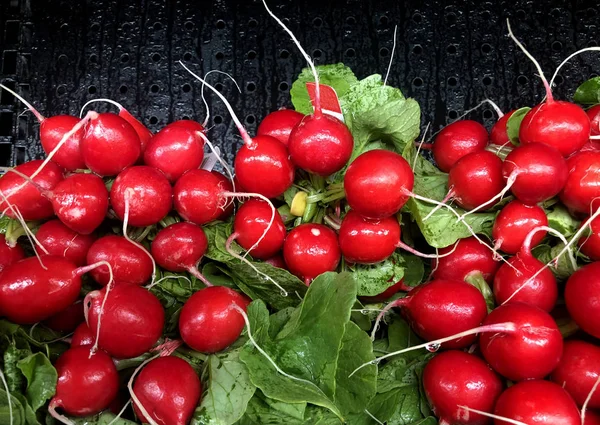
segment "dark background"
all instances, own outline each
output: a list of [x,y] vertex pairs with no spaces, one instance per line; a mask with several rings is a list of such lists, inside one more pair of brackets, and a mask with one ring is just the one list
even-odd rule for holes
[[[42,114],[77,114],[85,101],[101,96],[116,100],[155,131],[174,119],[189,117],[202,122],[206,115],[199,94],[199,85],[175,63],[180,60],[201,73],[215,68],[231,73],[243,89],[239,95],[231,82],[214,75],[211,82],[222,81],[221,89],[253,135],[258,121],[269,112],[289,103],[289,87],[306,63],[288,37],[264,11],[261,1],[204,0],[200,1],[112,0],[77,1],[41,0],[0,0],[0,80],[32,101]],[[423,111],[422,128],[431,121],[436,130],[488,96],[504,110],[535,103],[543,98],[543,91],[532,64],[507,37],[505,18],[510,17],[515,33],[539,60],[549,79],[561,60],[579,48],[599,44],[598,13],[593,2],[575,1],[335,1],[268,0],[272,8],[288,24],[317,64],[344,62],[361,78],[373,73],[385,73],[392,49],[394,24],[398,25],[398,44],[389,82],[418,100]],[[7,92],[0,93],[0,166],[12,165],[42,155],[38,140],[38,126],[33,116]],[[578,84],[600,71],[600,54],[587,52],[565,67],[554,91],[557,98],[570,98]],[[241,141],[222,103],[213,95],[208,98],[212,106],[211,131],[212,140],[226,149],[228,161]],[[470,115],[490,127],[496,116],[487,106]]]

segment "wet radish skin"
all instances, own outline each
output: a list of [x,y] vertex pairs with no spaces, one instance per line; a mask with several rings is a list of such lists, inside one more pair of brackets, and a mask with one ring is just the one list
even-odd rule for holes
[[257,135],[267,135],[275,138],[285,145],[287,146],[288,144],[290,134],[294,128],[304,117],[304,115],[296,111],[289,109],[281,109],[270,113],[262,120],[257,129]]
[[[494,239],[498,245],[499,249],[506,253],[515,255],[520,249],[530,231],[539,226],[548,226],[548,219],[543,209],[537,205],[528,205],[516,200],[505,205],[495,219],[492,234]],[[531,245],[533,247],[537,246],[543,239],[546,235],[546,231],[539,231],[533,235]]]
[[600,338],[600,262],[593,262],[581,268],[571,275],[567,282],[564,295],[567,309],[572,318],[583,331],[597,338]]
[[354,211],[350,210],[343,219],[339,232],[339,243],[342,254],[348,263],[365,264],[374,264],[383,261],[393,254],[400,239],[401,232],[399,224],[395,216],[373,221],[364,218]]
[[[500,262],[494,259],[493,253],[474,237],[469,238],[459,239],[454,246],[445,247],[439,250],[439,254],[445,256],[432,260],[432,275],[433,279],[454,280],[463,281],[469,274],[480,271],[487,283],[491,283],[497,270],[500,266]],[[450,255],[445,255],[452,251]]]
[[459,120],[448,125],[438,133],[435,139],[432,150],[435,161],[439,168],[445,172],[449,172],[453,165],[464,156],[470,153],[483,150],[488,145],[488,134],[486,129],[480,123],[470,120]]

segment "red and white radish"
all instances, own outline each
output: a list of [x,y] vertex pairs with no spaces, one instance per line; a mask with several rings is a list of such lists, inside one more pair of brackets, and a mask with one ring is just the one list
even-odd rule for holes
[[41,244],[47,250],[50,255],[61,256],[70,261],[79,267],[85,265],[87,253],[96,238],[91,235],[82,235],[70,229],[59,220],[54,219],[47,222],[41,225],[36,233],[36,237]]
[[469,120],[459,120],[448,125],[438,133],[432,146],[432,152],[436,163],[441,170],[448,173],[451,169],[461,158],[470,153],[483,151],[487,145],[489,140],[488,133],[484,126],[475,121]]
[[574,155],[567,160],[568,172],[568,177],[560,196],[560,200],[572,211],[576,213],[591,214],[600,204],[597,199],[600,197],[600,151],[583,151]]
[[262,120],[257,129],[257,135],[267,135],[275,138],[285,145],[288,146],[289,137],[294,127],[295,127],[301,122],[305,115],[290,109],[280,109],[270,113]]
[[[542,226],[548,226],[548,219],[543,209],[537,205],[527,205],[517,200],[515,200],[504,206],[496,218],[493,225],[492,234],[495,241],[495,248],[509,254],[516,254],[521,248],[527,236],[534,228]],[[535,247],[542,241],[545,236],[546,232],[536,232],[531,240],[531,247]]]
[[572,318],[583,331],[597,338],[600,338],[600,304],[599,300],[600,288],[600,262],[594,262],[585,266],[578,270],[570,276],[567,282],[564,295],[567,309]]
[[493,279],[501,263],[496,260],[489,246],[473,237],[468,238],[460,239],[452,246],[439,249],[439,258],[433,259],[432,264],[432,277],[435,279],[464,281],[470,274],[479,272],[489,284]]

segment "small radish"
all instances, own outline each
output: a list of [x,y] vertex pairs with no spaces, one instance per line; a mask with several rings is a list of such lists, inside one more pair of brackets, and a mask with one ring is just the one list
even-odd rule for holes
[[[226,176],[219,172],[215,170],[211,170],[211,173],[218,178],[221,182],[221,186],[225,188],[225,190],[229,191],[233,191],[233,186],[231,181]],[[230,202],[222,213],[217,219],[222,221],[226,221],[234,212],[234,203]],[[241,187],[236,184],[236,190],[243,191]]]
[[567,308],[572,318],[583,331],[597,338],[600,338],[600,303],[599,299],[600,289],[600,262],[594,262],[585,266],[578,270],[570,276],[567,282],[564,295]]
[[[504,206],[496,218],[493,225],[492,234],[495,241],[495,248],[499,249],[508,254],[515,254],[520,250],[522,245],[530,231],[539,226],[548,226],[548,219],[543,209],[536,205],[527,205],[517,200],[515,200]],[[535,247],[544,239],[545,233],[541,232],[537,232],[531,240],[531,246]]]
[[71,347],[81,346],[86,345],[93,345],[95,340],[95,336],[94,332],[90,329],[85,321],[80,323],[75,330],[71,338]]
[[484,126],[475,121],[469,120],[459,120],[448,125],[438,133],[432,146],[432,152],[436,163],[442,171],[447,172],[463,157],[470,153],[483,151],[487,145],[489,140],[488,133]]
[[514,109],[500,117],[496,123],[492,127],[490,131],[490,142],[495,145],[502,146],[509,144],[510,142],[507,132],[507,125],[508,121],[512,115],[515,111]]
[[158,425],[187,425],[199,401],[202,391],[201,382],[193,368],[184,360],[178,357],[167,356],[157,358],[146,364],[134,381],[133,391],[138,399],[133,405],[136,415],[142,423],[150,423],[138,407],[138,400]]
[[581,252],[587,256],[591,259],[595,261],[600,261],[600,219],[595,217],[590,223],[590,228],[589,232],[578,240],[578,244]]
[[489,423],[489,418],[476,414],[465,414],[463,409],[458,406],[465,405],[478,410],[491,413],[503,389],[503,382],[489,367],[485,362],[475,355],[455,350],[450,350],[437,355],[426,364],[423,373],[423,387],[435,414],[439,419],[440,425],[484,425]]
[[89,292],[84,301],[87,310],[87,322],[90,329],[96,329],[98,346],[114,357],[119,359],[136,357],[148,351],[158,340],[162,334],[165,317],[164,309],[157,297],[147,290],[135,285],[119,283],[107,292],[107,286],[98,291]]
[[267,135],[275,138],[285,145],[288,146],[289,137],[292,130],[301,122],[305,115],[290,109],[280,109],[269,114],[262,120],[257,129],[257,135]]
[[287,270],[287,266],[281,253],[279,253],[265,260],[264,261],[264,262],[269,264],[274,267],[279,268],[286,270]]
[[141,155],[141,144],[139,136],[132,125],[118,115],[110,113],[102,113],[92,118],[86,126],[84,136],[80,144],[81,153],[87,168],[101,176],[115,176],[127,167],[133,165]]
[[574,155],[567,160],[568,170],[568,177],[559,198],[571,211],[584,214],[589,214],[599,206],[600,202],[595,202],[600,196],[600,152],[596,151],[583,151]]
[[590,120],[590,135],[600,135],[600,105],[595,105],[585,111],[587,115]]
[[13,264],[25,258],[25,253],[23,249],[20,245],[16,244],[13,246],[9,245],[6,240],[4,234],[0,234],[0,275],[4,269]]
[[59,220],[50,220],[40,226],[36,234],[37,239],[46,249],[50,255],[62,256],[79,267],[85,265],[87,253],[96,238],[91,235],[82,235],[71,230]]
[[500,333],[496,332],[482,332],[479,339],[481,352],[486,360],[496,372],[513,381],[518,381],[530,379],[540,379],[551,373],[558,364],[562,353],[563,345],[562,335],[552,317],[546,312],[536,307],[521,303],[513,303],[500,306],[491,312],[484,321],[484,325],[492,325],[509,321],[513,322],[516,326],[516,331]]
[[455,245],[443,248],[439,250],[440,258],[432,260],[432,276],[434,279],[463,281],[469,275],[476,272],[480,272],[488,283],[492,282],[493,278],[500,266],[500,262],[495,260],[493,253],[484,244],[473,237],[458,240]]
[[45,320],[44,325],[53,330],[59,332],[73,332],[79,325],[85,321],[83,304],[80,299],[65,309]]
[[[588,342],[577,340],[570,340],[565,342],[561,359],[559,364],[552,373],[551,380],[564,388],[573,398],[578,406],[582,407],[600,376],[600,347]],[[596,409],[600,408],[600,392],[594,392],[587,405],[588,408]]]
[[[148,253],[137,245],[133,244],[124,237],[113,235],[107,235],[95,241],[90,248],[87,254],[87,264],[94,264],[105,260],[111,266],[115,281],[118,283],[130,283],[136,285],[141,285],[149,280],[153,272],[153,265]],[[101,266],[91,271],[91,275],[95,281],[104,286],[107,285],[110,279],[110,274],[107,266]]]
[[179,331],[184,342],[194,350],[204,353],[213,353],[223,350],[237,340],[244,327],[243,317],[231,306],[235,304],[245,312],[250,301],[247,297],[229,288],[220,286],[214,286],[197,291],[187,300],[182,309],[179,320]]
[[228,202],[225,194],[230,192],[232,188],[231,183],[208,171],[199,169],[195,169],[187,172],[181,177],[176,182],[173,189],[175,210],[180,214],[183,219],[199,225],[203,225],[219,218],[227,208],[226,206]]
[[140,227],[150,226],[159,222],[172,210],[172,189],[170,183],[161,171],[148,166],[133,166],[122,171],[116,178],[112,186],[110,194],[110,200],[112,207],[119,219],[124,220],[127,201],[129,205],[128,223],[133,226]]
[[65,351],[58,359],[55,366],[58,376],[55,395],[51,400],[48,409],[51,415],[63,423],[71,425],[71,421],[56,412],[57,407],[61,409],[70,416],[90,416],[106,409],[117,396],[119,385],[119,376],[111,357],[102,351],[91,353],[91,346],[78,346]]
[[[499,397],[496,404],[494,414],[499,416],[530,425],[581,425],[581,419],[580,414],[574,401],[564,389],[552,382],[540,380],[532,380],[530,381],[520,382],[506,389]],[[497,418],[494,423],[497,425],[506,425],[511,423]]]
[[320,274],[330,271],[334,271],[338,266],[341,256],[338,240],[337,236],[333,230],[324,225],[306,223],[298,226],[291,230],[284,241],[283,252],[285,262],[290,272],[295,275],[304,280],[307,285]]

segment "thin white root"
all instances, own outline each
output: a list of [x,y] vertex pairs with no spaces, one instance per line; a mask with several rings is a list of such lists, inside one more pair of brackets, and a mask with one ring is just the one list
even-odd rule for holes
[[387,304],[383,309],[379,310],[380,312],[377,317],[373,326],[373,328],[370,337],[371,335],[371,340],[374,341],[375,339],[376,333],[379,328],[379,325],[386,313],[392,309],[392,308],[401,306],[401,303],[396,302],[398,301],[394,301],[392,302]]
[[117,107],[120,113],[123,109],[125,109],[121,104],[113,100],[105,98],[99,98],[97,99],[93,99],[84,104],[82,108],[81,109],[79,116],[81,118],[86,107],[93,103],[101,102],[105,102],[113,105]]
[[387,82],[391,69],[395,52],[396,48],[397,40],[397,33],[398,25],[395,25],[394,29],[393,40],[393,45],[392,50],[390,55],[390,59],[387,70],[383,85],[386,86]]
[[[227,163],[223,159],[217,151],[217,150],[207,137],[201,132],[198,133],[205,142],[216,157],[219,162],[223,167],[227,174],[232,184],[233,192],[236,191],[234,178],[231,170]],[[233,197],[231,202],[234,202]],[[226,208],[228,204],[226,204]]]
[[134,372],[128,382],[127,387],[129,391],[131,398],[133,401],[133,405],[138,407],[141,412],[150,425],[159,425],[151,416],[135,394],[133,390],[133,383],[135,378],[139,372],[146,364],[160,356],[160,354],[158,354],[146,360],[135,369]]
[[435,206],[427,215],[423,220],[423,221],[427,221],[433,214],[439,210],[449,201],[453,198],[454,194],[455,194],[453,188],[450,188],[450,189],[445,197],[440,201],[441,203],[440,204]]
[[[525,240],[522,247],[526,247],[530,250],[532,249],[531,244],[532,239],[534,234],[540,231],[545,231],[552,234],[558,238],[566,245],[568,242],[564,235],[557,230],[546,226],[538,226],[530,231]],[[575,271],[578,267],[573,251],[569,250],[568,255],[572,266]]]
[[10,391],[6,380],[3,371],[2,373],[2,368],[0,368],[0,379],[2,382],[7,395],[8,406],[9,410],[9,415],[10,421],[9,425],[13,425],[13,412],[12,401]]
[[75,425],[75,423],[65,416],[56,412],[55,407],[52,402],[51,402],[48,408],[48,411],[53,418],[66,425]]
[[592,140],[598,140],[600,139],[600,135],[591,135],[588,137]]
[[582,425],[585,425],[585,418],[587,407],[591,400],[593,395],[598,388],[600,384],[600,376],[599,376],[588,394],[582,406],[581,413],[581,421]]
[[107,425],[111,425],[121,418],[121,417],[129,405],[130,403],[131,405],[132,401],[131,399],[127,401],[127,402],[119,412]]
[[191,280],[187,277],[183,275],[179,275],[177,276],[165,276],[151,284],[147,285],[145,288],[148,290],[157,285],[163,281],[170,279],[185,279],[190,285],[192,284]]
[[45,117],[38,112],[36,108],[35,108],[26,100],[21,96],[11,89],[6,86],[2,84],[0,84],[0,88],[4,89],[10,93],[15,97],[29,109],[40,123],[44,120],[45,120]]
[[416,167],[417,160],[418,160],[422,145],[424,144],[427,133],[430,128],[431,122],[428,122],[424,132],[423,135],[422,139],[417,149],[415,157],[413,161],[412,168],[413,174]]
[[[201,89],[201,97],[206,109],[206,115],[205,119],[202,124],[203,127],[206,128],[210,117],[210,111],[208,103],[204,95],[204,83]],[[236,80],[229,74],[225,72],[218,70],[210,70],[204,76],[204,80],[212,73],[219,73],[224,75],[228,77],[235,85],[241,94],[241,90]]]
[[214,285],[198,270],[197,266],[195,266],[187,269],[188,272],[198,279],[203,282],[205,286],[210,287]]
[[577,51],[568,56],[565,60],[562,61],[556,69],[550,81],[550,87],[552,87],[554,83],[554,81],[558,74],[561,68],[574,57],[582,53],[590,51],[600,51],[600,47],[589,47]]
[[508,423],[515,425],[528,425],[526,423],[512,419],[504,417],[490,413],[475,409],[467,407],[467,406],[460,405],[456,407],[466,410],[464,411],[476,413],[490,418],[501,420]]
[[512,186],[515,182],[518,177],[518,170],[509,175],[506,186],[496,195],[487,201],[462,215],[457,221],[463,221],[465,217],[478,211],[489,206],[493,205],[497,202],[501,201],[505,194],[510,190]]
[[378,424],[381,425],[385,425],[384,423],[379,420],[372,414],[366,409],[363,411],[372,419]]

